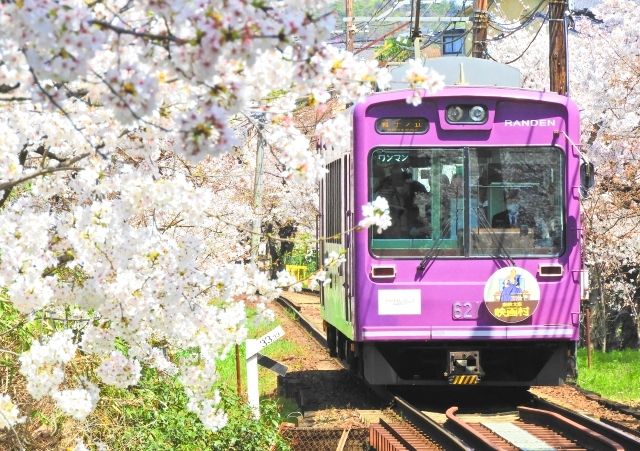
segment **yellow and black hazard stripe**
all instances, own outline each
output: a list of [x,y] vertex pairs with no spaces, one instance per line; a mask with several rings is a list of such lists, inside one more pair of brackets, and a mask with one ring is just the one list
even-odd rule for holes
[[457,385],[471,385],[476,384],[480,381],[478,375],[454,375],[449,378],[449,383]]

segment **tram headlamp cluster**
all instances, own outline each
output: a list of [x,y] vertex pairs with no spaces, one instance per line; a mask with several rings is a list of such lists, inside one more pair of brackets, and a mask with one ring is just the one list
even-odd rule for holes
[[446,109],[446,119],[449,124],[484,124],[487,120],[488,114],[487,107],[483,105],[449,105]]
[[469,115],[470,119],[474,122],[480,123],[485,122],[487,116],[487,112],[485,107],[478,105],[471,107],[469,111]]
[[461,106],[455,105],[453,106],[449,106],[447,109],[447,121],[451,123],[452,122],[460,122],[462,119],[464,115],[464,111]]

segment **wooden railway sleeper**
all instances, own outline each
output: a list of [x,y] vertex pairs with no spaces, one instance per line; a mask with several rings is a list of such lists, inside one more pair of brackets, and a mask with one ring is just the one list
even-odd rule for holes
[[422,435],[418,430],[408,423],[401,422],[391,424],[380,418],[379,423],[370,427],[370,443],[377,451],[425,451],[439,449],[439,448]]

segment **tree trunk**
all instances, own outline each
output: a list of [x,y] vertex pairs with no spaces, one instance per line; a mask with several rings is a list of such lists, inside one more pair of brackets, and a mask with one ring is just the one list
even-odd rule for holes
[[607,346],[607,304],[606,299],[607,295],[603,286],[602,277],[602,272],[599,265],[595,265],[595,279],[597,283],[598,292],[597,301],[593,306],[593,319],[592,324],[593,328],[592,333],[592,342],[594,342],[594,347],[599,347],[604,352],[606,352]]

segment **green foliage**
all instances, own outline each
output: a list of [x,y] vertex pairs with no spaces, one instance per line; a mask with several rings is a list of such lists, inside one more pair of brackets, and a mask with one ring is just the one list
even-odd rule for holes
[[218,433],[210,447],[212,449],[259,451],[267,450],[272,444],[276,444],[276,449],[281,450],[290,449],[278,435],[277,430],[280,423],[279,406],[274,400],[265,399],[261,400],[260,408],[261,414],[259,421],[254,420],[248,407],[240,400],[231,396],[227,396],[222,404],[230,415],[228,426]]
[[[27,351],[30,347],[33,340],[44,335],[50,335],[56,331],[62,329],[64,325],[64,320],[55,320],[46,317],[45,313],[41,312],[36,313],[32,318],[28,318],[20,313],[9,300],[6,291],[2,290],[0,293],[0,348],[9,350],[18,354]],[[17,365],[16,357],[6,358],[9,354],[4,354],[0,353],[0,366],[8,366],[10,360]]]
[[592,367],[587,369],[587,352],[586,347],[578,350],[578,385],[585,390],[595,392],[608,399],[620,402],[638,404],[640,399],[640,350],[627,349],[608,352],[592,351]]
[[[188,399],[178,379],[145,367],[139,384],[126,390],[101,385],[101,399],[95,412],[81,425],[47,405],[45,411],[36,406],[29,413],[29,407],[22,405],[23,412],[28,413],[30,424],[41,424],[64,435],[69,440],[80,434],[87,443],[105,442],[110,449],[125,450],[265,450],[274,445],[276,450],[287,450],[287,446],[278,435],[278,426],[281,421],[280,412],[283,408],[278,401],[262,396],[260,420],[255,420],[246,403],[235,394],[235,353],[231,352],[220,364],[221,376],[218,386],[222,394],[221,408],[227,413],[229,420],[227,426],[218,432],[207,431],[196,415],[187,410]],[[23,378],[18,374],[19,364],[16,354],[28,350],[33,340],[65,327],[65,320],[53,320],[41,312],[29,319],[20,314],[8,300],[6,291],[0,291],[0,348],[10,352],[0,352],[0,368],[14,387],[23,384],[13,384],[16,379]],[[294,343],[279,340],[264,350],[275,359],[299,351]],[[93,361],[81,357],[71,362],[69,367],[84,372],[91,378]],[[261,373],[260,381],[262,393],[271,393],[276,386],[275,375]],[[250,332],[250,336],[259,336],[276,326],[277,322],[257,324]],[[198,357],[198,348],[188,348],[175,353],[177,359]],[[119,339],[116,347],[126,354],[128,350],[127,343]],[[293,408],[287,405],[284,413],[289,413]],[[244,351],[241,347],[241,357],[244,363]],[[70,316],[72,312],[66,311],[64,316]],[[248,312],[251,318],[256,312]]]
[[261,400],[261,416],[259,420],[254,419],[246,403],[229,390],[224,391],[221,406],[227,413],[229,418],[227,426],[218,432],[207,431],[196,415],[187,410],[188,399],[181,385],[176,378],[163,375],[152,369],[144,369],[140,382],[136,387],[125,390],[107,387],[103,391],[99,411],[92,416],[94,423],[91,429],[91,441],[104,441],[112,449],[151,450],[157,451],[166,450],[249,450],[265,450],[275,443],[276,449],[283,450],[287,447],[278,436],[277,429],[280,422],[279,405],[272,399]]
[[413,56],[413,47],[408,37],[399,37],[397,38],[393,37],[385,39],[384,43],[375,53],[375,58],[379,61],[384,62],[401,61],[405,61]]
[[[286,336],[269,345],[260,352],[265,355],[277,361],[282,361],[287,359],[293,355],[300,355],[306,352],[299,344],[288,340]],[[229,390],[235,390],[237,384],[235,348],[225,358],[218,362],[217,368],[219,375],[220,387]],[[275,373],[263,367],[259,367],[259,379],[260,383],[259,388],[262,397],[274,392],[277,387],[277,377]],[[272,330],[279,324],[276,320],[271,322],[263,323],[252,328],[249,333],[249,337],[258,337]],[[245,354],[245,346],[243,344],[239,346],[240,350],[241,368],[241,384],[244,389],[246,386],[246,365],[244,364]]]
[[[249,450],[265,450],[275,444],[277,450],[287,450],[287,445],[278,435],[278,426],[282,420],[280,410],[287,414],[296,409],[291,406],[281,406],[279,402],[264,395],[275,390],[276,375],[260,367],[261,416],[258,422],[254,419],[246,403],[235,394],[236,380],[235,353],[233,349],[218,365],[219,381],[217,385],[222,395],[221,406],[229,417],[228,425],[216,433],[206,430],[196,415],[187,410],[188,399],[182,386],[176,378],[164,375],[152,369],[145,368],[138,386],[125,390],[109,387],[103,389],[101,401],[96,412],[88,441],[103,441],[113,449],[152,450]],[[303,352],[296,344],[280,339],[264,349],[263,353],[277,360],[294,352]],[[250,330],[250,337],[259,336],[274,328],[278,323],[274,321],[257,325]],[[246,388],[244,344],[240,348],[242,387]],[[185,349],[175,354],[179,358],[197,357],[197,349]],[[250,311],[248,316],[252,317],[256,312]]]
[[314,273],[318,268],[317,261],[316,240],[308,233],[301,233],[296,236],[293,249],[285,258],[285,265],[295,265],[306,266],[309,274]]

